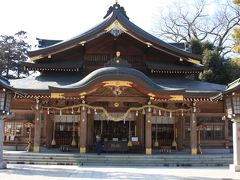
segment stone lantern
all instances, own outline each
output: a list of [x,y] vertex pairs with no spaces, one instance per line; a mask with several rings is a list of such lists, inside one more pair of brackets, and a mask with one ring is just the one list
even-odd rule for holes
[[230,169],[236,172],[240,172],[240,78],[235,81],[229,84],[226,90],[222,93],[222,97],[223,97],[225,103],[226,115],[224,118],[226,118],[232,121],[233,123],[233,146],[234,160],[233,164],[230,165]]
[[13,89],[10,87],[9,82],[9,81],[1,76],[0,77],[0,169],[6,168],[6,164],[7,163],[3,162],[3,146],[4,128],[4,118],[6,118],[6,116],[10,115],[11,99],[12,101]]

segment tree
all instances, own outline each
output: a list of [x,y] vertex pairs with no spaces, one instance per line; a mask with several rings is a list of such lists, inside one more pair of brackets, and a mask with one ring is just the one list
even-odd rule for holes
[[18,31],[14,36],[1,35],[0,38],[0,74],[7,77],[8,78],[19,78],[21,75],[27,73],[21,68],[20,63],[25,61],[28,59],[27,52],[30,48],[30,46],[26,41],[27,37],[26,32],[22,31]]
[[[232,35],[234,39],[234,49],[233,47],[234,52],[239,53],[240,53],[240,28],[238,25],[238,27],[234,29],[234,31]],[[240,0],[235,0],[233,1],[238,7],[239,9],[240,7]]]
[[230,2],[228,1],[220,7],[218,8],[216,13],[212,15],[209,12],[207,8],[207,0],[194,0],[194,4],[192,6],[186,5],[187,1],[180,1],[184,4],[177,4],[170,9],[166,15],[162,14],[157,25],[156,33],[159,37],[176,42],[181,42],[188,43],[192,40],[195,39],[201,42],[207,41],[211,41],[215,47],[216,53],[220,54],[223,56],[230,52],[232,48],[230,44],[231,31],[234,27],[240,23],[240,12],[238,8]]
[[229,75],[226,70],[227,70],[224,65],[224,60],[216,51],[209,49],[204,49],[203,54],[203,63],[207,68],[207,70],[203,71],[204,72],[200,74],[200,79],[209,82],[223,84],[227,84],[227,83],[229,80]]
[[230,60],[225,64],[226,66],[225,65],[226,69],[226,72],[229,76],[229,81],[227,82],[232,82],[237,79],[240,78],[240,58],[235,58]]
[[203,73],[201,73],[199,78],[202,80],[210,82],[218,83],[222,84],[226,84],[229,78],[227,72],[226,74],[226,69],[223,62],[224,62],[224,58],[222,57],[215,51],[215,46],[214,48],[213,44],[208,41],[204,42],[200,42],[199,40],[193,39],[192,39],[189,44],[190,48],[192,49],[192,53],[202,55],[203,59],[202,60],[202,64],[204,64],[207,69],[208,70],[204,70]]
[[[231,82],[239,78],[240,76],[240,57],[239,57],[229,60],[226,64],[227,74],[229,74],[230,75],[229,80],[229,82]],[[239,55],[240,53],[240,29],[239,24],[234,30],[232,36],[234,40],[234,44],[233,51],[237,54]],[[233,2],[240,8],[240,0],[234,0]]]

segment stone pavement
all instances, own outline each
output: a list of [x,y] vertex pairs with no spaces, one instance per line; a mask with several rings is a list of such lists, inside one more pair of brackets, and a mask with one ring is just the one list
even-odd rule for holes
[[227,167],[219,167],[185,168],[160,168],[148,167],[146,168],[132,167],[86,167],[55,165],[23,165],[9,164],[8,169],[0,170],[0,180],[51,180],[72,180],[81,179],[85,180],[90,179],[92,180],[97,179],[103,180],[108,179],[128,179],[132,180],[135,179],[142,180],[140,179],[149,180],[155,180],[159,179],[163,180],[190,179],[198,179],[202,180],[207,179],[213,180],[214,179],[223,179],[227,180],[234,179],[240,179],[240,173],[236,173],[230,172]]

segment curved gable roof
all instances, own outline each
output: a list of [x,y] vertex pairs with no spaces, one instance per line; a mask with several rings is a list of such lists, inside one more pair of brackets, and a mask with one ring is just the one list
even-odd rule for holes
[[152,47],[169,54],[179,57],[187,59],[201,60],[201,56],[192,54],[178,48],[161,40],[145,31],[130,21],[129,20],[123,8],[119,4],[115,4],[110,7],[108,12],[106,16],[108,17],[101,23],[93,28],[79,35],[68,40],[63,41],[48,47],[34,51],[29,52],[30,57],[32,57],[32,60],[36,60],[40,59],[49,55],[55,54],[77,46],[82,45],[108,32],[108,29],[112,27],[116,21],[123,30],[127,34],[141,42],[146,44],[148,46],[152,46]]
[[147,91],[159,94],[172,94],[170,93],[179,94],[183,94],[185,91],[185,89],[175,88],[171,88],[157,84],[149,78],[143,73],[135,69],[127,67],[105,67],[94,71],[82,79],[78,82],[75,83],[67,86],[62,86],[54,87],[50,86],[49,89],[54,92],[69,92],[84,91],[100,83],[102,83],[109,80],[114,81],[112,80],[119,81],[129,81],[147,90]]

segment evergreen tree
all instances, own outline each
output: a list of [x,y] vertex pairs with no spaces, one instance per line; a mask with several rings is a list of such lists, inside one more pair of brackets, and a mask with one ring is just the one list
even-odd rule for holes
[[26,42],[27,36],[26,37],[26,32],[22,31],[20,31],[13,36],[1,35],[0,38],[0,74],[8,78],[18,78],[26,73],[24,71],[20,65],[21,62],[25,62],[28,59],[27,52],[30,48],[30,45]]
[[[235,28],[233,34],[232,35],[234,39],[235,45],[233,50],[235,51],[233,52],[240,53],[240,27],[239,26]],[[235,0],[233,1],[238,7],[239,9],[240,7],[240,0]]]

